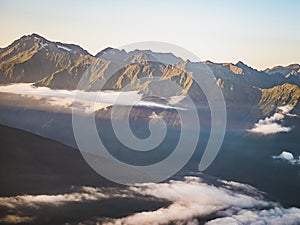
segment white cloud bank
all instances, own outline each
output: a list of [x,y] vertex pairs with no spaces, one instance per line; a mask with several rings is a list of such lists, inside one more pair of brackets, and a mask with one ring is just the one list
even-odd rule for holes
[[286,106],[282,106],[277,108],[281,111],[280,112],[274,113],[274,115],[270,117],[266,117],[265,119],[261,119],[256,123],[255,123],[253,128],[248,130],[249,132],[254,133],[265,135],[273,134],[283,132],[289,132],[293,129],[290,127],[286,127],[280,124],[279,122],[281,121],[287,116],[293,117],[298,115],[292,114],[290,114],[290,112],[293,108],[293,106],[287,105]]
[[269,224],[276,225],[295,225],[300,223],[300,214],[299,209],[295,208],[286,209],[279,207],[273,207],[275,208],[257,211],[245,210],[243,209],[234,214],[233,210],[226,210],[222,213],[225,215],[224,217],[215,219],[206,223],[206,225],[217,225],[221,224],[240,225],[248,224],[259,225]]
[[300,165],[300,155],[298,159],[294,158],[294,155],[290,152],[284,151],[283,150],[281,154],[277,156],[273,156],[273,159],[278,159],[286,161],[294,165]]
[[[130,187],[133,191],[146,196],[151,196],[168,200],[173,203],[169,206],[164,208],[160,208],[154,211],[141,212],[122,218],[109,221],[104,224],[109,225],[135,225],[133,224],[145,225],[178,224],[198,224],[197,218],[202,218],[211,215],[216,215],[217,219],[212,220],[206,223],[209,224],[273,224],[274,220],[278,224],[296,224],[300,223],[300,209],[296,208],[285,209],[276,203],[263,200],[258,190],[248,185],[241,184],[234,182],[223,182],[226,186],[219,187],[207,184],[203,182],[198,178],[192,177],[187,177],[185,181],[172,181],[168,183],[155,184],[151,183]],[[256,195],[251,195],[243,194],[241,190],[248,192],[256,191]]]
[[157,210],[140,212],[117,219],[93,217],[88,221],[82,222],[82,224],[95,224],[97,223],[109,225],[142,225],[181,224],[198,225],[198,218],[209,218],[205,216],[212,216],[210,221],[207,222],[208,225],[217,224],[282,224],[291,225],[300,223],[300,209],[296,208],[292,208],[286,209],[276,203],[265,200],[261,193],[254,187],[236,182],[219,180],[215,185],[207,184],[197,177],[185,177],[184,181],[171,181],[164,183],[148,183],[135,185],[128,188],[101,188],[83,187],[78,191],[73,193],[53,195],[27,195],[7,197],[0,197],[0,206],[8,209],[8,215],[3,215],[0,219],[1,223],[14,223],[31,222],[39,218],[33,218],[28,215],[29,209],[37,210],[44,205],[48,207],[59,207],[71,202],[84,203],[117,197],[155,199],[164,199],[171,202],[169,206],[158,208]]
[[[81,109],[84,109],[88,114],[115,104],[127,106],[132,106],[135,101],[137,106],[141,106],[158,108],[171,109],[178,109],[183,110],[185,109],[175,105],[185,97],[179,96],[174,96],[169,99],[169,104],[163,104],[155,102],[147,101],[142,101],[142,95],[135,91],[120,92],[118,91],[93,91],[89,92],[77,90],[57,90],[51,89],[47,87],[36,87],[31,83],[16,83],[14,84],[0,86],[0,92],[5,93],[9,93],[16,94],[24,96],[38,100],[42,100],[48,103],[53,106],[57,106],[67,108],[77,107]],[[77,104],[73,105],[75,98]]]

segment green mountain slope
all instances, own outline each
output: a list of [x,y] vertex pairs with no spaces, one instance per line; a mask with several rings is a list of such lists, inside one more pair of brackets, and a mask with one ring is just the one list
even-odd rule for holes
[[262,110],[264,114],[268,115],[275,112],[278,106],[290,105],[294,107],[295,107],[297,111],[299,107],[298,104],[300,96],[300,90],[299,86],[286,83],[287,84],[285,84],[268,89],[261,89],[262,93],[261,98],[259,102],[259,105]]

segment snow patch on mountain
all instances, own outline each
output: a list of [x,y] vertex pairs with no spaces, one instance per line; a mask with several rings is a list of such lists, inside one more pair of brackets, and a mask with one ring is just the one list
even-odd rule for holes
[[57,47],[66,51],[69,51],[70,53],[71,49],[61,45],[57,45]]
[[42,40],[40,43],[41,48],[45,49],[47,51],[49,50],[45,47],[48,47],[48,43],[44,43]]

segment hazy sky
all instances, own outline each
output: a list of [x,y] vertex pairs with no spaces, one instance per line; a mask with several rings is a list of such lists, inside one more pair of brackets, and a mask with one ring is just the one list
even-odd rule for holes
[[179,1],[163,0],[157,1],[153,0],[145,1],[121,0],[117,1],[51,0],[46,1],[30,0],[0,0],[0,47],[4,47],[24,34],[37,33],[51,40],[78,44],[93,54],[108,46],[117,47],[135,42],[146,41],[162,41],[178,45],[191,51],[202,59],[218,62],[236,62],[240,60],[251,66],[260,69],[280,64],[300,63],[300,0],[281,1],[271,0],[251,0],[239,1],[227,0],[193,1],[183,0]]

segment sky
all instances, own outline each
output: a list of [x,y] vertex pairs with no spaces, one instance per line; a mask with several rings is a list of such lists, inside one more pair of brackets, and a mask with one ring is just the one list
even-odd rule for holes
[[50,40],[77,44],[94,54],[109,46],[118,48],[118,47],[141,41],[156,41],[165,42],[177,45],[192,52],[202,60],[210,60],[214,62],[236,62],[241,61],[257,69],[263,69],[277,65],[287,65],[293,63],[300,63],[300,0],[261,0],[241,1],[225,0],[221,1],[213,0],[208,1],[170,0],[161,1],[157,0],[122,0],[100,1],[92,0],[88,1],[80,0],[51,0],[46,1],[30,0],[0,0],[0,47],[5,47],[25,34],[37,33]]

